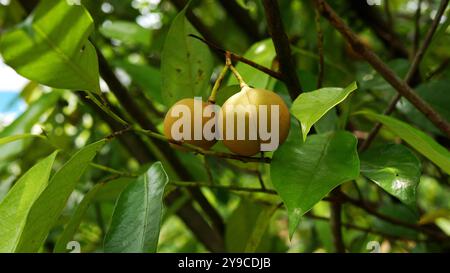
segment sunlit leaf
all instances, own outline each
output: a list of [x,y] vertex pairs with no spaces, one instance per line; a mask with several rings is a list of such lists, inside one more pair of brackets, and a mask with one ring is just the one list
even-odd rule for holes
[[27,218],[34,203],[42,192],[47,186],[52,168],[57,152],[55,152],[38,163],[25,173],[8,193],[0,204],[0,252],[4,253],[13,252],[15,251],[25,226]]
[[93,30],[93,20],[82,5],[71,5],[66,1],[42,0],[35,10],[24,23],[0,36],[0,50],[5,62],[23,76],[27,78],[51,87],[63,89],[74,89],[95,92],[100,92],[99,81],[98,63],[95,48],[87,39]]
[[294,102],[291,108],[292,114],[301,122],[303,138],[305,140],[312,126],[322,118],[328,111],[346,99],[349,95],[351,93],[357,89],[356,83],[353,83],[344,89],[340,88],[325,88],[314,91],[301,94]]
[[105,145],[106,139],[87,146],[83,148],[73,155],[65,165],[55,173],[45,189],[39,197],[34,203],[31,209],[19,243],[15,252],[37,252],[44,242],[50,230],[53,226],[64,208],[70,195],[73,191],[78,181],[97,153]]

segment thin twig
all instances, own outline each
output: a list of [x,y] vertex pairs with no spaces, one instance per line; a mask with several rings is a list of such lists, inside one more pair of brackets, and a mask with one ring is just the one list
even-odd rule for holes
[[244,57],[230,51],[228,51],[222,48],[216,44],[210,41],[198,36],[194,34],[189,34],[189,36],[194,38],[204,43],[216,51],[224,55],[229,54],[231,59],[234,61],[236,61],[244,63],[270,76],[279,80],[284,80],[283,75],[279,72],[275,71],[271,69],[256,63]]
[[381,213],[374,208],[368,205],[363,201],[358,200],[350,197],[342,193],[341,193],[339,198],[342,198],[342,200],[362,209],[368,213],[380,219],[385,221],[396,225],[401,226],[414,230],[419,231],[430,236],[438,240],[449,240],[450,238],[443,234],[434,230],[429,229],[424,227],[417,224],[406,222]]
[[243,192],[254,193],[263,193],[273,195],[277,195],[277,192],[273,190],[268,189],[256,188],[242,187],[230,185],[231,186],[221,185],[212,185],[208,183],[192,182],[187,182],[183,181],[181,182],[170,182],[169,186],[170,185],[173,185],[179,187],[183,187],[202,188],[221,189],[231,191]]
[[321,18],[320,14],[317,10],[315,11],[316,15],[315,17],[316,25],[317,39],[317,43],[319,59],[319,71],[318,75],[317,88],[320,89],[323,85],[325,69],[324,50],[324,37],[322,28],[321,23]]
[[[427,240],[423,240],[419,239],[418,240],[389,234],[369,228],[367,228],[356,225],[349,223],[341,223],[342,226],[349,229],[360,231],[365,233],[369,233],[377,235],[388,238],[388,239],[400,241],[418,241],[423,242]],[[309,213],[305,215],[305,217],[316,220],[325,221],[329,222],[330,220],[329,218],[315,215],[310,213]]]
[[288,89],[291,99],[294,101],[303,90],[297,75],[297,71],[294,59],[292,56],[289,39],[285,31],[282,20],[282,16],[280,12],[278,2],[275,0],[263,0],[263,3],[266,16],[269,33],[272,38],[280,65],[280,69],[285,79],[284,82]]
[[256,162],[270,164],[272,159],[267,157],[263,158],[252,157],[246,156],[242,156],[234,154],[222,152],[213,151],[209,150],[205,150],[197,146],[169,139],[165,136],[154,132],[149,130],[146,130],[138,128],[134,128],[134,131],[148,136],[154,139],[156,139],[185,148],[195,153],[210,156],[240,161],[246,163],[252,162]]
[[[410,84],[413,79],[414,75],[416,75],[418,71],[423,58],[432,41],[432,39],[439,25],[441,19],[448,5],[449,0],[442,0],[438,11],[430,29],[429,30],[422,45],[418,50],[413,60],[410,68],[405,78],[405,83]],[[379,132],[382,126],[382,123],[377,123],[372,129],[369,134],[367,138],[360,147],[360,151],[366,150],[371,144]],[[399,102],[402,97],[401,93],[398,93],[392,100],[384,112],[385,115],[390,115],[396,108],[397,103]],[[443,128],[437,127],[442,130]]]
[[439,66],[429,73],[428,74],[426,77],[426,81],[428,81],[430,80],[441,73],[445,71],[448,67],[450,63],[450,57],[446,57]]
[[418,5],[416,10],[414,23],[415,27],[414,37],[413,50],[412,56],[416,56],[417,52],[419,48],[420,42],[421,33],[420,32],[420,24],[422,9],[422,1],[424,0],[416,0],[418,1]]

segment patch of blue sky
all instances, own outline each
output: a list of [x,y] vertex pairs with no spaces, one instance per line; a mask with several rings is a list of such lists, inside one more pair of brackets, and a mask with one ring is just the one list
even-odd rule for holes
[[0,57],[0,126],[5,126],[10,123],[19,115],[26,109],[26,105],[24,101],[20,98],[19,94],[28,81],[24,78],[19,75],[11,68],[4,64]]

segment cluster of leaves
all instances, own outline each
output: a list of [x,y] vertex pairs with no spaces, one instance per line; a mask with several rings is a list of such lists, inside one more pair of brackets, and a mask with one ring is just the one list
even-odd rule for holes
[[[0,53],[6,63],[31,82],[19,94],[29,107],[16,121],[0,130],[0,252],[70,251],[65,247],[73,240],[81,243],[83,251],[127,252],[198,251],[212,250],[194,230],[188,231],[189,222],[198,220],[175,217],[183,208],[194,201],[181,180],[191,178],[185,185],[210,187],[201,192],[226,221],[222,250],[235,252],[272,251],[334,251],[329,220],[330,211],[326,198],[338,185],[347,196],[360,196],[380,213],[406,224],[400,225],[372,216],[350,204],[345,204],[342,214],[345,245],[349,251],[362,252],[370,241],[386,242],[394,251],[442,251],[446,246],[445,241],[436,243],[420,229],[433,224],[445,236],[449,235],[450,224],[448,178],[450,171],[450,155],[447,138],[407,101],[401,103],[394,117],[379,115],[395,92],[376,72],[358,59],[351,61],[348,47],[331,26],[323,23],[325,42],[325,86],[348,86],[317,89],[318,74],[315,27],[314,7],[306,1],[281,1],[280,7],[288,35],[302,35],[292,46],[292,51],[299,64],[298,74],[305,92],[292,101],[284,83],[240,62],[236,67],[249,85],[274,91],[284,98],[292,113],[292,129],[288,141],[272,154],[270,166],[260,163],[247,163],[215,157],[214,152],[205,156],[170,150],[188,173],[187,177],[162,149],[146,136],[138,135],[133,139],[124,138],[129,132],[113,133],[123,128],[124,120],[150,120],[160,130],[164,111],[181,98],[200,96],[207,100],[216,71],[223,63],[206,45],[188,35],[217,35],[225,48],[244,53],[244,57],[274,70],[279,66],[273,41],[263,36],[256,40],[227,15],[219,1],[195,2],[178,12],[167,0],[155,5],[150,1],[110,1],[106,4],[83,1],[79,6],[60,0],[41,0],[29,15],[23,1],[13,0],[9,5],[0,6],[0,29],[6,29],[0,36]],[[448,88],[450,75],[446,71],[417,87],[416,92],[445,118],[450,121]],[[436,67],[448,52],[440,48],[450,37],[445,31],[448,25],[444,23],[423,66],[422,75],[428,73],[426,67]],[[358,153],[358,135],[370,129],[374,122],[383,123],[383,129],[370,150]],[[236,1],[240,9],[246,11],[259,29],[266,29],[265,23],[255,20],[265,15],[260,1]],[[390,60],[389,65],[401,76],[408,67],[408,61],[394,58],[375,40],[371,46]],[[240,88],[231,77],[219,92],[217,101],[219,105]],[[209,33],[200,32],[186,19],[193,16],[201,17]],[[407,21],[398,32],[405,37],[414,30],[413,21]],[[151,17],[158,18],[158,24],[143,27],[135,23]],[[162,202],[179,189],[178,198],[165,209]],[[124,87],[132,105],[114,92]],[[400,10],[411,1],[395,1],[394,11]],[[133,116],[132,107],[138,107],[143,116]],[[213,150],[219,153],[227,151],[220,143]],[[361,33],[373,40],[377,39],[362,28]],[[115,74],[104,73],[113,66]],[[101,75],[108,87],[99,83]],[[431,14],[435,7],[431,6],[426,12]],[[120,81],[111,81],[110,77],[117,77]]]

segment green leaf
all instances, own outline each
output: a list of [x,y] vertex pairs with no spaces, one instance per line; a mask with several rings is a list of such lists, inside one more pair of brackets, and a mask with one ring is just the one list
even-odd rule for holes
[[118,252],[122,253],[127,252],[156,252],[163,210],[163,200],[164,190],[168,182],[168,177],[161,163],[157,162],[150,167],[146,174],[142,175],[134,182],[128,186],[120,196],[115,207],[110,226],[105,238],[105,243],[104,248],[105,252]]
[[320,135],[314,135],[308,138],[306,142],[302,142],[298,128],[294,127],[286,143],[279,148],[274,154],[270,169],[272,182],[276,190],[279,194],[286,205],[289,216],[289,225],[290,235],[292,236],[302,216],[306,213],[317,203],[321,200],[331,191],[340,184],[358,178],[360,167],[357,151],[357,140],[350,132],[341,131]]
[[52,178],[46,188],[35,202],[31,209],[22,235],[20,239],[16,252],[37,252],[44,242],[48,234],[60,215],[65,206],[70,195],[73,191],[78,181],[93,159],[106,142],[106,140],[102,140],[94,143],[83,148],[73,155],[70,159]]
[[202,97],[206,100],[209,93],[209,84],[210,78],[213,68],[213,59],[208,47],[198,40],[188,36],[190,34],[194,34],[199,35],[193,26],[186,20],[185,15],[188,5],[175,18],[168,32],[162,52],[161,61],[162,83],[162,96],[166,105],[172,105],[181,99],[186,98]]
[[248,253],[252,253],[256,251],[262,240],[269,226],[272,217],[278,208],[278,204],[274,206],[270,207],[265,207],[261,213],[259,214],[257,219],[253,230],[250,236],[246,245],[245,250],[244,252]]
[[0,204],[0,253],[10,253],[15,251],[22,233],[24,229],[28,215],[33,204],[45,188],[46,188],[57,152],[55,152],[38,163],[25,173],[7,194]]
[[[250,201],[246,199],[241,199],[239,205],[232,213],[227,222],[225,234],[225,243],[227,252],[236,253],[243,253],[246,249],[260,252],[266,249],[266,244],[267,240],[261,240],[261,231],[266,230],[265,226],[260,226],[258,231],[255,231],[255,227],[258,221],[263,222],[259,220],[261,215],[264,214],[265,207],[256,203]],[[250,244],[250,240],[253,236],[252,242]],[[257,242],[259,239],[260,243]]]
[[356,81],[344,89],[340,88],[325,88],[314,91],[301,94],[294,102],[291,108],[292,114],[301,122],[302,128],[303,140],[305,141],[308,134],[312,126],[322,118],[328,111],[346,99],[349,95],[351,93],[357,89]]
[[68,252],[67,245],[73,238],[83,218],[91,204],[94,199],[99,191],[105,184],[97,184],[86,194],[76,209],[73,215],[64,230],[60,237],[57,241],[54,250],[55,253],[63,253]]
[[105,37],[113,39],[118,40],[126,44],[135,45],[149,46],[151,42],[151,32],[147,29],[140,26],[136,22],[119,21],[108,21],[101,26],[99,30]]
[[421,172],[421,164],[417,157],[407,148],[402,145],[385,145],[387,146],[378,147],[368,150],[361,155],[361,173],[367,177],[389,193],[397,198],[407,205],[414,208],[416,203],[416,189],[420,180]]
[[23,134],[21,135],[17,135],[6,137],[0,138],[0,145],[8,144],[9,143],[24,139],[31,138],[40,138],[44,139],[46,138],[40,135],[27,134]]
[[22,24],[1,36],[0,49],[5,62],[23,76],[32,80],[51,87],[63,89],[76,89],[100,93],[97,55],[94,46],[87,40],[94,28],[92,18],[82,5],[69,5],[66,1],[42,0],[30,17]]
[[412,147],[439,167],[448,174],[450,174],[450,152],[445,148],[436,142],[434,139],[423,132],[401,121],[391,117],[370,112],[359,112],[370,118],[374,119],[382,124],[395,134],[401,138]]
[[[61,94],[60,92],[52,92],[42,96],[36,101],[29,105],[26,111],[19,116],[16,120],[7,127],[0,132],[0,138],[9,137],[15,135],[25,134],[30,132],[33,126],[37,124],[44,114],[45,113],[54,107]],[[13,156],[22,151],[29,142],[28,139],[22,139],[12,143],[5,144],[0,147],[0,162],[9,158]]]
[[[249,50],[244,54],[244,57],[266,67],[271,68],[274,60],[276,56],[276,52],[273,43],[271,39],[267,39],[262,41],[258,42],[251,46]],[[270,76],[257,70],[254,68],[242,63],[237,63],[236,68],[247,83],[247,84],[256,88],[267,88],[269,82]],[[234,85],[238,84],[237,80],[233,77],[231,77],[227,85]]]

